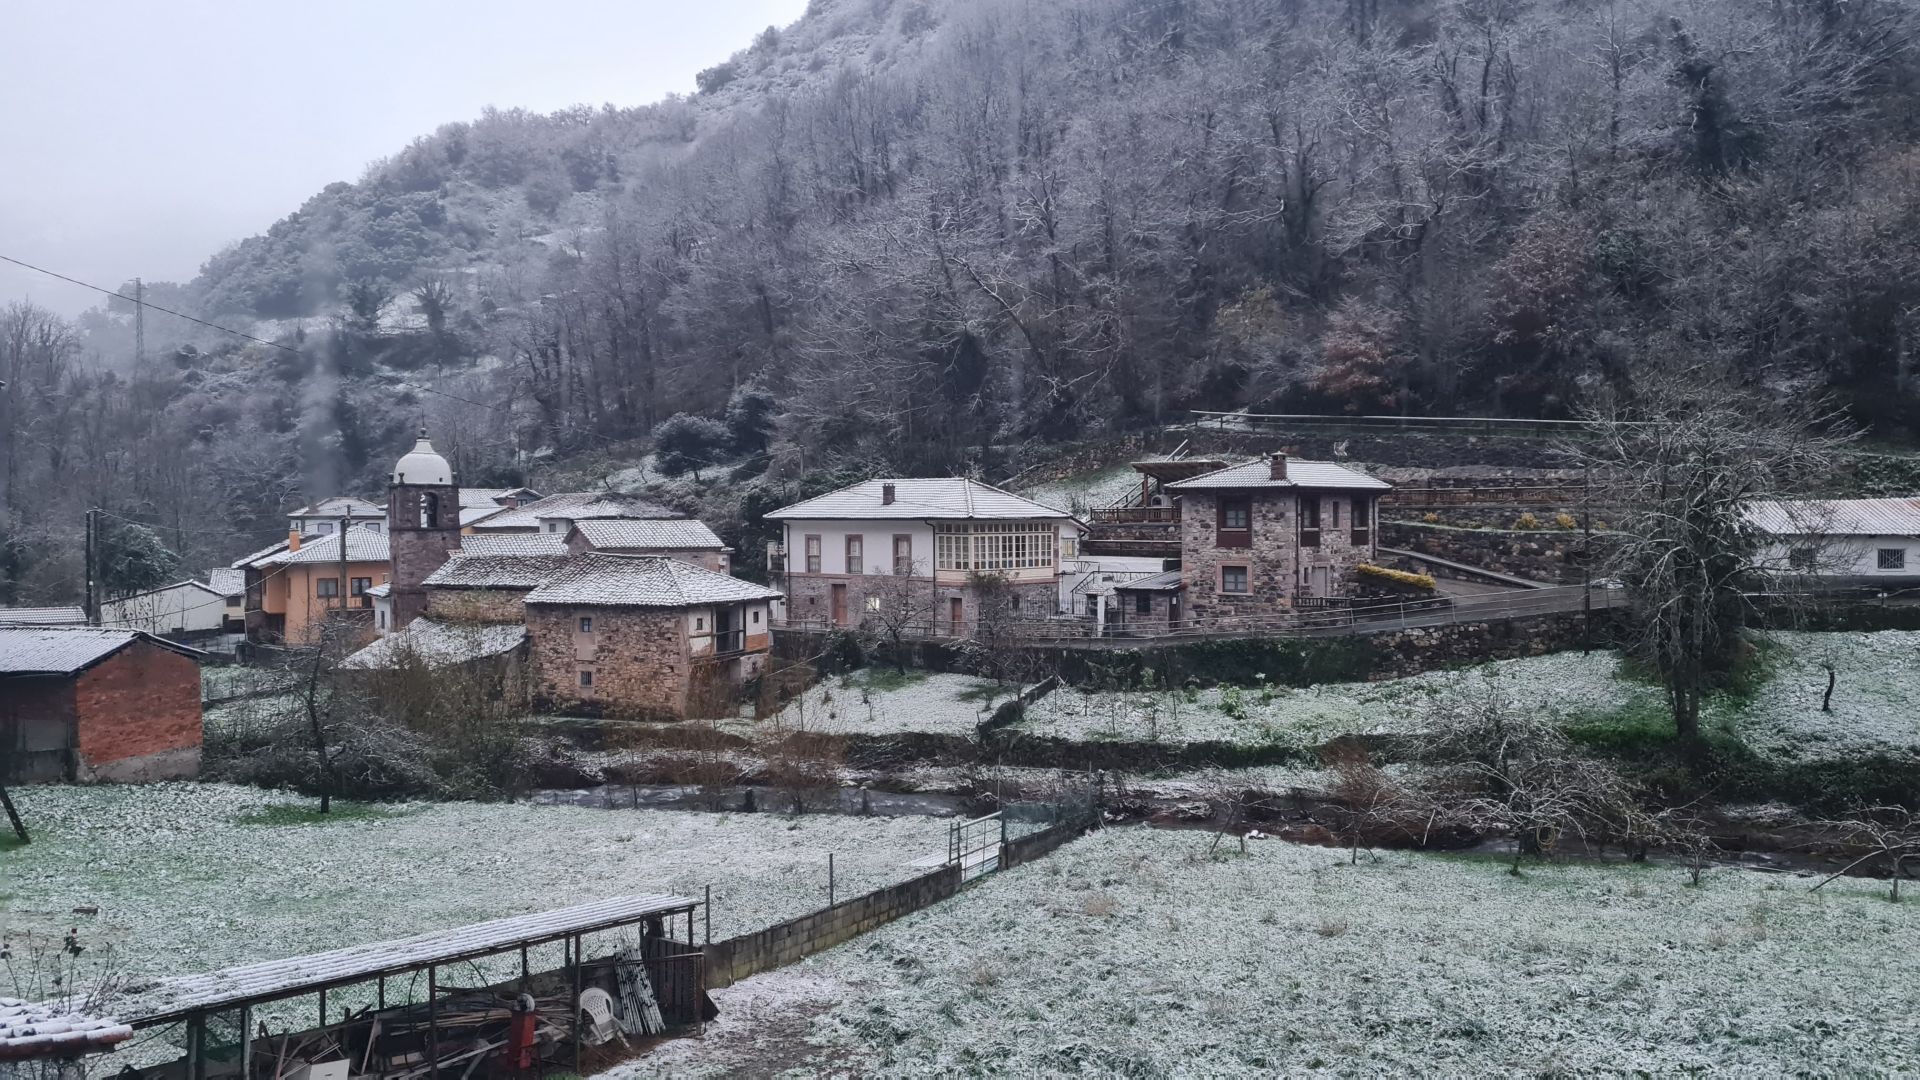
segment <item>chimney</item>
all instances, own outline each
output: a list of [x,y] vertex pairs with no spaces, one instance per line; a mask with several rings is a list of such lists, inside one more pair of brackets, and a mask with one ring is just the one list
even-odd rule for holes
[[888,483],[883,483],[882,488],[881,500],[883,505],[891,505],[895,502],[896,494],[896,485],[888,481]]
[[1278,481],[1287,479],[1287,455],[1283,452],[1274,452],[1269,455],[1270,479]]
[[506,509],[517,509],[519,504],[518,496],[508,495],[503,500],[503,504]]
[[301,533],[298,527],[289,530],[288,545],[287,551],[291,552],[295,552],[299,551],[301,542]]

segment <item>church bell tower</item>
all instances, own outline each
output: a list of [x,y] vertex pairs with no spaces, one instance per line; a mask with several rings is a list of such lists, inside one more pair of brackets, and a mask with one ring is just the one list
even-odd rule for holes
[[389,488],[387,516],[392,570],[391,589],[393,629],[402,629],[426,611],[426,591],[421,583],[447,561],[451,553],[459,549],[461,532],[459,491],[449,462],[433,448],[423,427],[416,445],[395,464]]

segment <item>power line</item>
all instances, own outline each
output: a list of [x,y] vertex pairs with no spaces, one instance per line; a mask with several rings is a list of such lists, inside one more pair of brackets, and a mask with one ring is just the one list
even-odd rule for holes
[[[121,299],[135,305],[137,311],[149,308],[216,331],[305,358],[301,350],[193,316],[144,300],[144,287],[137,287],[137,295],[131,296],[29,263],[0,253],[0,260],[112,297]],[[510,407],[485,403],[422,385],[402,381],[400,387],[434,394],[478,407],[496,410]],[[144,351],[144,323],[137,325],[141,351]]]

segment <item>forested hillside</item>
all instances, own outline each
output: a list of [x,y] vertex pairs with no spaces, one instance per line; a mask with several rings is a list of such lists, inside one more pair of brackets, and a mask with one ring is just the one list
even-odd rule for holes
[[[684,97],[640,108],[489,114],[444,127],[208,261],[199,278],[164,295],[297,350],[234,345],[206,336],[129,377],[77,373],[83,338],[54,361],[7,353],[8,372],[60,370],[123,405],[61,393],[62,408],[93,410],[122,471],[80,482],[81,451],[50,453],[25,426],[56,423],[21,394],[6,407],[17,535],[21,469],[144,517],[201,499],[211,517],[271,521],[270,498],[366,480],[423,414],[448,431],[469,476],[511,474],[529,452],[568,454],[635,439],[679,411],[716,417],[744,386],[774,399],[774,457],[813,469],[855,462],[926,471],[957,468],[995,445],[1085,437],[1161,423],[1195,407],[1565,415],[1588,386],[1632,387],[1636,371],[1679,363],[1716,365],[1779,394],[1830,391],[1884,437],[1908,437],[1920,423],[1914,356],[1920,331],[1920,90],[1911,5],[1883,0],[1572,0],[817,0],[794,27],[768,30]],[[131,472],[184,469],[174,496]]]

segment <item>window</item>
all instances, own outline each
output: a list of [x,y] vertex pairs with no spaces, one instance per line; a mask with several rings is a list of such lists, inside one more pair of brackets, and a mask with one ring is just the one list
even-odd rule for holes
[[387,623],[387,616],[386,611],[382,610],[377,613],[378,617],[378,629],[386,629]]
[[1014,571],[1026,569],[1051,569],[1055,564],[1058,543],[1056,526],[1049,524],[1007,523],[974,523],[936,525],[936,566],[938,570],[971,572]]
[[1320,500],[1316,497],[1305,497],[1300,502],[1300,522],[1299,543],[1301,547],[1316,548],[1320,546],[1320,517],[1321,513]]
[[756,625],[760,625],[762,612],[757,609],[752,612],[752,622]]
[[1904,548],[1882,548],[1877,550],[1877,569],[1884,571],[1895,571],[1904,570],[1906,565],[1906,552]]
[[876,613],[882,611],[882,598],[879,596],[870,596],[865,599],[865,607],[867,611]]
[[1249,571],[1247,566],[1222,566],[1220,572],[1220,592],[1228,594],[1247,594],[1249,590]]
[[1796,571],[1806,572],[1814,569],[1816,558],[1816,553],[1813,547],[1799,546],[1790,550],[1788,554],[1789,567]]
[[546,531],[550,533],[557,533],[560,529],[560,522],[554,521],[550,521],[546,523]]
[[822,541],[820,535],[806,535],[805,540],[805,572],[815,574],[822,573]]
[[862,535],[854,534],[846,537],[845,544],[846,573],[850,575],[859,575],[863,573],[863,557],[864,539]]
[[911,575],[913,569],[912,548],[912,538],[910,534],[895,534],[892,539],[893,574],[900,576]]
[[315,583],[315,595],[323,598],[335,598],[339,596],[340,579],[336,577],[329,577],[325,578],[316,578]]
[[429,492],[421,494],[419,504],[420,526],[425,529],[438,528],[438,520],[439,500],[437,494]]
[[1331,528],[1337,530],[1341,527],[1341,502],[1337,498],[1331,501]]
[[1250,499],[1245,496],[1223,496],[1217,502],[1217,546],[1224,548],[1251,547],[1251,516]]
[[1017,593],[1010,596],[1010,607],[1012,611],[1017,612],[1020,610],[1020,597]]
[[1069,532],[1063,532],[1060,537],[1060,558],[1064,560],[1077,559],[1078,534]]
[[583,616],[578,618],[578,632],[582,634],[590,634],[594,632],[594,624],[592,616]]
[[704,625],[705,621],[704,617],[698,617],[695,621],[695,628],[696,632],[704,631]]
[[1144,616],[1151,614],[1152,607],[1150,593],[1140,592],[1134,595],[1134,609],[1136,614]]
[[375,533],[379,533],[382,529],[382,523],[377,521],[369,521],[362,524],[362,528]]
[[579,670],[578,677],[578,685],[584,688],[590,688],[594,685],[593,680],[594,673],[590,670]]
[[355,577],[350,579],[350,595],[357,597],[363,596],[372,586],[372,579],[368,577]]
[[317,522],[310,527],[319,534],[330,535],[333,531],[333,524],[330,522]]
[[1366,499],[1357,497],[1352,500],[1351,529],[1351,543],[1357,547],[1366,547],[1370,545],[1371,503]]

